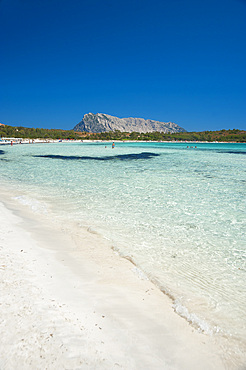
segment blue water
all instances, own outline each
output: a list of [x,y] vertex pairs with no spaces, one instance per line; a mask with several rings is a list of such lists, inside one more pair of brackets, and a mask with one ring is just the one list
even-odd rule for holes
[[60,222],[76,222],[79,227],[91,227],[110,243],[119,254],[132,260],[161,290],[172,298],[174,310],[186,319],[199,330],[212,335],[221,335],[239,343],[239,347],[245,344],[246,322],[245,236],[246,144],[198,143],[194,144],[182,143],[116,143],[115,149],[111,149],[111,143],[59,143],[55,144],[43,144],[7,146],[0,146],[0,179],[2,186],[9,188],[16,200],[31,208],[33,212],[50,213],[54,219]]

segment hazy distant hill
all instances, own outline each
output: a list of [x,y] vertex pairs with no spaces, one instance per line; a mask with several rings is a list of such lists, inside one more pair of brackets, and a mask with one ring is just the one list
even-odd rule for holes
[[114,131],[118,130],[122,132],[139,132],[144,133],[157,131],[167,133],[186,132],[186,130],[174,123],[170,122],[161,122],[148,119],[147,120],[140,118],[120,118],[100,113],[95,114],[89,113],[84,115],[83,120],[74,127],[74,131],[97,133]]

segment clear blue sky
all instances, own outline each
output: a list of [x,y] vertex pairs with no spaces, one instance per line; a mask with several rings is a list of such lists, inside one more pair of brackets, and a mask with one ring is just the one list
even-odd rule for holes
[[246,130],[246,0],[79,0],[0,0],[0,85],[0,122],[7,124],[34,127],[71,129],[80,121],[85,113],[105,113],[121,117],[136,117],[175,122],[189,131],[195,131],[238,128]]

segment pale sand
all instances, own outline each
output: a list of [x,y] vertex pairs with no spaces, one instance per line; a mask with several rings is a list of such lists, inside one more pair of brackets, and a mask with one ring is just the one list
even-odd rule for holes
[[119,257],[97,234],[85,233],[83,239],[73,240],[65,231],[59,234],[50,227],[18,216],[0,203],[0,271],[1,275],[0,286],[0,369],[137,369],[217,369],[235,368],[225,359],[223,347],[215,342],[215,338],[199,333],[173,311],[170,299],[163,294],[149,281],[138,275],[132,263]]

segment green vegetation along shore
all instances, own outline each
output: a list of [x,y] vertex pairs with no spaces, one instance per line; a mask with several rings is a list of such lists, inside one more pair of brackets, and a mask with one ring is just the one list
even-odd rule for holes
[[215,141],[222,142],[246,142],[246,131],[237,129],[229,130],[195,132],[179,132],[170,134],[168,133],[156,132],[142,133],[134,132],[130,133],[117,131],[98,133],[76,132],[72,130],[45,129],[39,128],[27,128],[19,126],[0,125],[0,138],[12,138],[35,139],[58,139],[81,140],[103,140],[107,141],[118,140],[159,141],[202,141],[211,142]]

